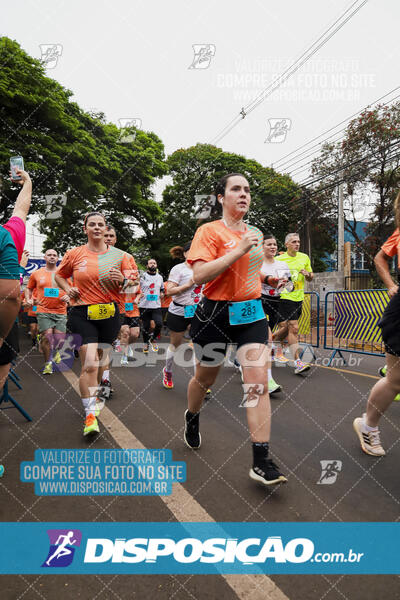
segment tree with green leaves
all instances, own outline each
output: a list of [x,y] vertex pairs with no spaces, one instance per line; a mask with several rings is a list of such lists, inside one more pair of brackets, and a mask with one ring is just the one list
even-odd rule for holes
[[3,178],[0,201],[0,218],[5,219],[9,214],[18,191],[7,179],[10,155],[21,154],[33,180],[34,192],[31,213],[40,217],[39,230],[47,235],[45,247],[54,247],[61,251],[83,242],[81,222],[85,214],[93,209],[102,210],[118,231],[120,247],[128,250],[142,237],[150,241],[161,222],[162,212],[151,191],[154,181],[166,172],[163,143],[155,134],[131,127],[122,132],[113,123],[107,123],[102,113],[96,114],[84,112],[71,98],[73,93],[46,75],[43,65],[23,51],[17,42],[4,37],[0,39],[0,59],[3,66],[0,72],[0,119],[2,123],[0,134],[0,165]]
[[[225,152],[219,148],[208,144],[198,144],[190,148],[177,150],[167,158],[167,162],[172,183],[166,186],[163,195],[162,207],[165,216],[161,232],[164,246],[168,248],[178,243],[180,244],[192,238],[198,225],[205,220],[213,220],[219,216],[219,207],[212,195],[217,181],[225,174],[231,172],[242,173],[249,181],[252,199],[248,220],[264,230],[273,230],[280,238],[284,237],[285,222],[287,223],[287,207],[290,199],[298,197],[299,189],[289,177],[280,175],[272,169],[262,167],[258,162],[233,153]],[[206,219],[198,218],[207,214],[207,205],[209,209]]]
[[[171,246],[184,243],[192,238],[197,227],[204,221],[218,218],[220,214],[219,207],[212,195],[216,182],[225,174],[231,172],[241,173],[249,180],[252,201],[247,220],[265,232],[272,232],[277,238],[280,248],[284,249],[284,238],[289,231],[300,231],[304,216],[304,199],[298,185],[287,175],[278,173],[272,168],[264,167],[256,161],[237,154],[226,152],[212,145],[206,144],[198,144],[190,148],[177,150],[167,158],[167,162],[172,183],[166,186],[163,195],[162,207],[164,214],[163,224],[159,232],[163,257]],[[317,259],[332,248],[332,237],[323,233],[327,230],[321,227],[321,233],[314,232],[314,225],[318,223],[318,219],[311,223],[312,238],[316,243],[313,253]],[[325,265],[320,261],[319,268],[324,269]]]
[[[329,213],[335,211],[337,206],[337,190],[338,182],[343,182],[345,209],[345,227],[354,237],[357,249],[364,252],[370,270],[374,271],[373,258],[381,245],[394,228],[393,213],[393,204],[400,182],[400,102],[387,106],[383,105],[364,111],[348,125],[343,140],[323,146],[319,157],[312,164],[312,175],[320,180],[314,187],[312,194]],[[364,239],[360,234],[357,222],[369,220]]]

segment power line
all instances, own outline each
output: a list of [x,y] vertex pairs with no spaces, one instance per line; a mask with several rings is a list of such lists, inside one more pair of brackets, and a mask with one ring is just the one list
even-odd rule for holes
[[[343,171],[349,167],[362,162],[369,156],[364,156],[359,159],[341,166],[335,171],[328,173],[330,174],[320,176],[316,179],[309,181],[306,179],[298,184],[301,187],[306,187],[330,176],[338,172]],[[387,148],[391,151],[393,147],[400,145],[400,140],[397,140]],[[370,156],[374,156],[373,154]]]
[[[315,190],[310,190],[312,193],[308,196],[308,200],[309,199],[318,195],[322,192],[327,190],[333,188],[337,187],[340,183],[345,183],[348,181],[343,178],[339,178],[322,188],[319,188]],[[336,171],[328,174],[321,177],[316,180],[302,186],[303,190],[308,190],[310,185],[328,177],[334,174],[342,171],[346,168],[355,164],[359,163],[368,158],[368,156],[364,156],[363,158],[353,162],[341,167]],[[291,204],[290,209],[295,210],[301,207],[306,201],[306,200],[303,196]],[[397,154],[389,155],[386,160],[390,163],[399,158],[400,158],[400,152]],[[367,165],[372,168],[379,164],[379,161],[375,161],[374,163]],[[392,145],[391,148],[398,145],[400,143],[400,139],[399,141]],[[360,172],[360,170],[355,172],[356,174]],[[373,158],[372,154],[369,158]]]
[[[323,188],[320,188],[314,191],[314,193],[311,193],[310,197],[314,197],[322,192],[332,188],[332,187],[336,187],[341,183],[346,183],[347,181],[343,178],[340,179],[335,181]],[[388,160],[389,163],[394,161],[395,160],[400,158],[400,151],[399,153],[392,155],[394,156],[389,156],[387,160]],[[367,165],[372,168],[379,164],[379,161],[377,161],[373,164]],[[357,173],[361,171],[356,172]]]
[[[309,49],[302,54],[293,64],[285,70],[283,74],[279,77],[266,88],[271,87],[278,81],[283,78],[283,82],[293,74],[322,47],[336,34],[363,6],[368,2],[364,0],[361,5],[356,8],[341,24],[328,35],[328,33],[353,7],[359,0],[356,0],[319,38],[311,45]],[[261,92],[259,96],[252,101],[245,109],[247,114],[256,108],[267,96],[264,92]],[[323,41],[310,53],[311,49],[321,40]],[[291,72],[289,71],[293,68],[295,69]],[[287,73],[287,77],[283,77]],[[305,56],[304,60],[301,59]],[[297,65],[298,61],[300,64]]]
[[[345,123],[349,123],[351,119],[358,115],[369,108],[373,105],[378,103],[381,100],[400,88],[400,85],[385,94],[385,95],[374,101],[362,109],[339,123],[333,127],[313,138],[307,142],[281,158],[276,161],[272,166],[276,168],[278,164],[284,161],[279,167],[280,168],[288,162],[292,162],[297,156],[294,157],[288,161],[283,160],[288,157],[297,152],[314,141],[325,135],[334,129]],[[383,106],[387,105],[400,96],[399,95],[383,104]],[[323,141],[311,147],[317,146],[323,143],[324,139]],[[344,131],[347,129],[345,128],[339,131]],[[304,151],[308,152],[310,149]],[[329,136],[327,139],[333,136]]]
[[[315,150],[309,154],[298,160],[294,162],[291,162],[298,157],[293,157],[292,161],[288,161],[292,163],[288,168],[290,169],[284,172],[291,176],[298,171],[301,172],[307,170],[308,166],[312,164],[314,157],[310,160],[303,163],[297,167],[293,168],[297,163],[302,161],[312,156],[317,155]],[[330,138],[335,136],[346,130],[348,128],[343,128],[343,129],[329,136],[313,147],[320,146],[324,143]],[[400,97],[400,94],[399,94],[386,103],[382,104],[381,107],[386,106],[395,100]],[[337,143],[340,139],[344,139],[344,136],[337,138],[330,143]],[[308,152],[312,147],[302,153]],[[281,169],[283,165],[281,165],[277,168]],[[359,111],[361,112],[355,114],[359,114],[363,111]]]
[[355,0],[343,14],[291,65],[253,100],[252,102],[242,109],[240,113],[226,126],[222,130],[214,139],[211,143],[217,143],[222,139],[244,118],[277,89],[299,69],[322,47],[367,3],[368,0],[363,0],[361,4],[358,6],[344,19],[345,15],[350,12],[360,0]]
[[[313,160],[312,158],[311,160],[304,163],[298,167],[292,170],[287,171],[287,174],[292,175],[297,171],[302,171],[306,170],[307,166],[312,164]],[[316,154],[315,150],[301,160],[292,163],[289,168],[291,169],[296,164],[307,158]],[[329,138],[342,132],[342,131],[346,131],[347,127],[334,134],[329,136],[320,142],[317,146],[321,145]],[[387,103],[386,103],[381,106],[385,106],[399,97],[400,95],[396,96]],[[342,139],[343,141],[344,137],[343,135],[342,137],[332,141],[331,143],[336,143]]]

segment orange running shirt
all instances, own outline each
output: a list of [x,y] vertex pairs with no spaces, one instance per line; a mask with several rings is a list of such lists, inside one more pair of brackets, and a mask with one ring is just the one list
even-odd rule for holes
[[[140,313],[138,305],[135,301],[141,292],[140,287],[134,288],[134,286],[128,286],[123,294],[124,301],[123,304],[123,310],[124,314],[128,317],[139,317]],[[125,303],[133,303],[133,310],[125,310]],[[129,290],[133,288],[137,291],[133,293]]]
[[110,245],[107,250],[101,253],[91,252],[85,244],[84,246],[76,247],[66,252],[57,270],[57,274],[66,279],[71,276],[73,277],[73,287],[77,287],[80,291],[80,298],[71,300],[71,305],[84,305],[113,302],[121,303],[120,284],[109,277],[110,269],[114,267],[120,270],[127,279],[137,279],[137,266],[132,256]]
[[28,313],[28,308],[25,304],[25,294],[24,290],[21,290],[21,297],[20,299],[21,303],[20,312]]
[[386,255],[393,257],[397,254],[398,258],[398,264],[400,269],[400,232],[398,227],[391,236],[387,240],[382,246],[381,248]]
[[[264,258],[262,246],[263,240],[263,233],[255,227],[246,224],[247,230],[255,231],[258,235],[259,241],[258,245],[253,247],[245,254],[213,280],[205,284],[202,292],[208,299],[215,300],[241,301],[259,298],[261,294],[261,282],[259,274]],[[197,229],[186,260],[191,265],[198,260],[209,262],[227,254],[239,245],[244,232],[230,230],[221,219],[210,223],[206,223]]]
[[[44,266],[35,271],[31,274],[27,286],[28,289],[33,291],[36,290],[37,308],[36,314],[41,313],[66,314],[67,310],[67,304],[59,299],[66,294],[63,290],[58,288],[54,278],[56,271],[48,271]],[[57,297],[49,297],[45,296],[45,288],[57,288],[59,296]]]
[[[166,293],[165,293],[164,297],[161,300],[161,308],[168,308],[172,301],[172,296],[167,297]],[[166,292],[168,286],[168,281],[165,281],[164,284],[164,291]]]
[[[124,289],[119,289],[118,293],[118,297],[119,311],[121,315],[132,316],[139,316],[139,310],[135,304],[132,311],[125,311],[125,302],[131,302],[131,298],[135,299],[138,294],[140,290],[140,285],[138,289],[134,286],[128,286]],[[134,256],[128,255],[130,263],[129,277],[127,269],[123,275],[128,279],[136,279],[138,273],[137,266],[133,257]],[[132,289],[136,290],[134,294],[132,293]],[[136,314],[131,314],[133,312]]]
[[[27,311],[28,316],[32,317],[36,317],[38,308],[36,304],[34,302],[34,306],[36,306],[36,309],[34,312],[32,309],[33,307],[28,310]],[[35,288],[32,293],[32,299],[35,300],[37,299],[37,289]]]

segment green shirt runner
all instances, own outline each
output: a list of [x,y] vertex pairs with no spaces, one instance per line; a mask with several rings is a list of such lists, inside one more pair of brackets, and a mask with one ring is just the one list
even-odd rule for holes
[[311,273],[312,269],[309,256],[306,254],[298,251],[295,256],[291,256],[287,252],[275,257],[276,260],[283,261],[289,266],[291,273],[291,279],[294,284],[294,290],[291,292],[282,291],[280,298],[299,302],[304,300],[304,285],[305,277],[300,271],[304,269]]

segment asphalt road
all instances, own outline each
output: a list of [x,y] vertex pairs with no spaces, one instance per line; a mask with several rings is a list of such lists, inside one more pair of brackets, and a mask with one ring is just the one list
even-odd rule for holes
[[[269,490],[250,481],[251,451],[244,409],[239,406],[242,398],[241,378],[232,367],[223,368],[201,415],[202,448],[196,452],[186,448],[182,439],[187,384],[192,374],[191,367],[174,369],[174,390],[163,389],[161,381],[163,362],[150,355],[150,366],[112,368],[112,381],[115,392],[107,407],[146,448],[170,448],[174,459],[187,461],[187,480],[182,486],[193,500],[215,521],[323,521],[395,521],[399,519],[400,481],[398,476],[400,412],[400,403],[394,403],[382,421],[382,442],[389,455],[380,460],[362,454],[352,427],[353,418],[361,415],[381,359],[366,357],[356,366],[333,369],[316,366],[305,376],[295,376],[291,367],[274,368],[274,376],[284,390],[271,398],[273,411],[271,454],[289,480],[285,486]],[[70,381],[61,372],[44,378],[39,374],[42,358],[37,350],[31,350],[24,336],[17,371],[22,378],[23,390],[19,392],[11,383],[10,392],[32,416],[33,422],[28,424],[16,409],[0,410],[1,462],[7,469],[0,483],[0,521],[118,521],[175,521],[177,516],[160,497],[39,497],[34,494],[33,485],[19,481],[20,461],[32,460],[36,448],[87,448],[119,448],[112,428],[101,422],[101,434],[90,442],[82,436],[83,416],[80,401]],[[246,594],[246,584],[238,595],[222,576],[158,576],[21,576],[1,576],[1,597],[5,600],[24,598],[66,599],[75,598],[117,599],[152,597],[177,600],[219,598],[272,598],[267,590]],[[319,600],[400,598],[399,578],[394,576],[270,575],[271,579],[290,600]],[[341,461],[342,467],[334,484],[319,484],[322,460]],[[319,362],[328,354],[317,350]],[[78,360],[72,370],[78,374]]]

